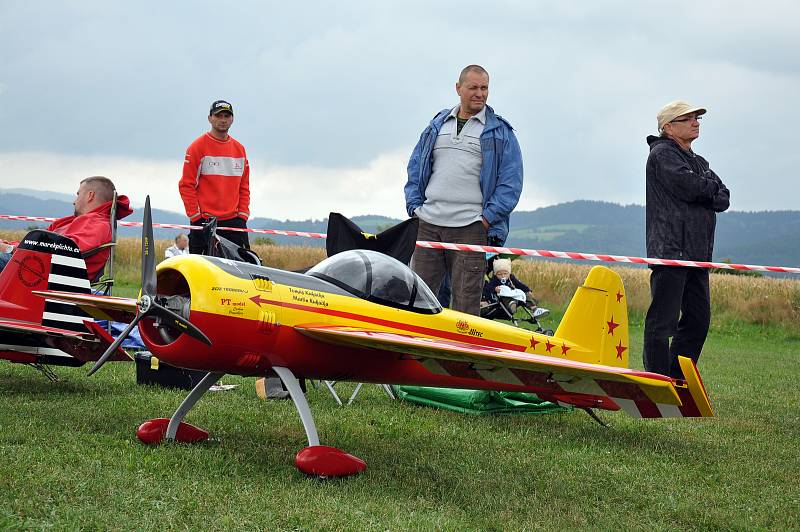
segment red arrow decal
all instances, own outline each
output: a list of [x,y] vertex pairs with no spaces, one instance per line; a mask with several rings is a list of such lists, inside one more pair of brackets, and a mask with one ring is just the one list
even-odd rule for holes
[[260,307],[262,303],[268,303],[271,301],[264,299],[262,299],[260,295],[257,294],[256,296],[249,298],[249,299],[255,303]]

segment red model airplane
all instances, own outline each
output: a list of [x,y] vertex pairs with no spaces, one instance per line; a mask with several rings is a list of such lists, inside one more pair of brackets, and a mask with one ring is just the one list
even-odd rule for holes
[[[142,293],[138,300],[49,291],[37,292],[46,297],[73,303],[90,313],[127,314],[130,329],[138,324],[143,342],[155,356],[174,366],[209,371],[208,375],[192,390],[170,419],[149,420],[139,428],[138,437],[147,444],[165,440],[200,441],[209,434],[181,421],[209,387],[227,373],[248,376],[279,375],[292,396],[307,434],[309,446],[297,453],[296,464],[304,473],[322,476],[343,476],[364,470],[364,461],[334,448],[320,445],[317,430],[297,378],[530,392],[544,399],[588,409],[622,410],[636,417],[697,417],[714,415],[695,365],[687,358],[680,359],[686,381],[627,368],[628,326],[624,287],[617,273],[597,265],[578,289],[554,337],[444,309],[421,279],[401,262],[375,251],[354,250],[337,253],[302,274],[220,258],[194,255],[170,258],[155,268],[147,198],[143,234]],[[121,335],[91,370],[96,371],[118,347]]]
[[[42,230],[33,230],[21,240],[10,261],[0,274],[0,359],[30,365],[43,372],[50,380],[57,380],[57,376],[48,366],[80,366],[89,361],[97,361],[114,339],[88,315],[74,304],[39,297],[32,294],[33,290],[53,290],[83,294],[90,294],[90,286],[85,263],[75,242],[65,236]],[[123,349],[114,349],[111,360],[131,360]]]

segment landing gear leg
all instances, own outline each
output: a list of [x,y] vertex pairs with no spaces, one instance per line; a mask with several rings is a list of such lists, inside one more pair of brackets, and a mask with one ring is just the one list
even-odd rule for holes
[[140,426],[137,431],[137,437],[145,444],[157,444],[163,441],[176,441],[184,443],[192,443],[207,440],[208,432],[183,422],[184,417],[213,384],[217,382],[224,376],[224,372],[210,372],[199,382],[184,400],[170,419],[160,418],[147,421]]
[[225,375],[223,372],[209,372],[195,387],[184,400],[173,415],[169,422],[165,437],[166,441],[174,441],[178,432],[178,428],[185,416],[208,390]]
[[290,394],[303,424],[309,444],[309,446],[298,452],[295,459],[296,467],[305,474],[322,478],[347,476],[359,473],[365,469],[366,465],[364,461],[352,455],[333,447],[320,445],[317,430],[306,398],[300,387],[298,380],[288,368],[273,366],[273,369],[280,377]]

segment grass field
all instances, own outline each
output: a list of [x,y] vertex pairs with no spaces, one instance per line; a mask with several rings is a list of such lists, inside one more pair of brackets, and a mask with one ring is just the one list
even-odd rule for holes
[[[290,401],[258,401],[250,378],[226,377],[224,382],[241,385],[235,390],[206,395],[186,420],[212,431],[212,440],[203,444],[145,447],[135,437],[136,426],[148,418],[169,416],[185,393],[135,385],[133,364],[110,363],[93,378],[85,377],[85,369],[59,369],[63,381],[52,385],[27,366],[0,364],[0,529],[447,529],[519,530],[524,529],[796,529],[800,527],[800,464],[798,459],[800,338],[782,329],[730,323],[713,329],[700,365],[718,417],[699,420],[636,420],[619,413],[602,413],[613,428],[602,428],[581,411],[537,416],[475,417],[390,401],[376,386],[366,386],[353,405],[341,409],[325,391],[311,389],[308,394],[323,442],[365,458],[369,468],[358,478],[322,481],[305,477],[293,467],[293,455],[306,444],[303,430]],[[640,361],[641,328],[634,316],[632,360]]]
[[[94,378],[84,376],[88,368],[58,369],[63,381],[51,384],[31,368],[0,362],[0,529],[267,529],[318,530],[384,529],[507,530],[530,529],[800,529],[800,394],[796,385],[800,377],[800,290],[798,281],[717,276],[711,280],[715,306],[712,327],[700,367],[718,417],[699,420],[636,420],[619,413],[600,414],[613,427],[604,429],[580,411],[539,416],[469,416],[391,401],[375,386],[366,386],[352,407],[340,408],[322,388],[308,393],[323,444],[333,445],[367,460],[367,472],[355,478],[321,481],[304,477],[293,465],[294,454],[307,444],[303,428],[290,401],[258,401],[252,380],[227,376],[223,382],[240,385],[232,391],[207,394],[186,420],[210,431],[213,439],[200,445],[143,446],[135,437],[136,426],[149,418],[170,416],[186,393],[136,385],[133,364],[109,363]],[[588,267],[530,261],[516,264],[515,270],[555,312],[545,325],[554,328],[572,292],[588,271]],[[647,303],[647,271],[621,268],[631,309],[631,365],[641,368],[642,315]],[[323,249],[266,247],[258,250],[266,264],[291,269],[311,265],[322,257]],[[134,295],[138,287],[138,242],[123,240],[117,262],[118,295]]]

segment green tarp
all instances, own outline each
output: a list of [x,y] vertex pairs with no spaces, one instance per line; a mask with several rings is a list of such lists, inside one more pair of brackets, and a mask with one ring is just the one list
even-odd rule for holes
[[570,411],[573,407],[563,407],[548,401],[542,400],[532,394],[516,392],[501,392],[491,391],[409,386],[392,386],[394,391],[398,398],[427,406],[446,409],[468,414],[509,413],[542,414],[566,411]]

